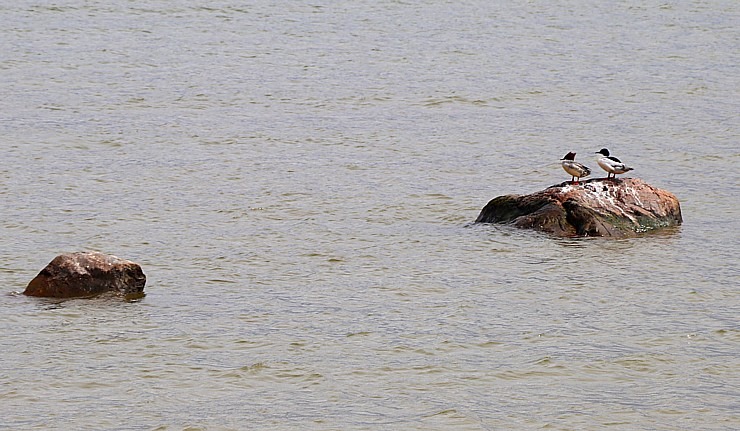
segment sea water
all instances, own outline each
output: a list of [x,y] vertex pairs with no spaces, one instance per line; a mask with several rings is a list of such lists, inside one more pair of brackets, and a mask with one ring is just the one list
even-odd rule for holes
[[[657,430],[734,430],[740,428],[740,340],[738,163],[740,159],[740,4],[734,1],[511,2],[291,1],[219,2],[66,0],[49,3],[22,0],[0,6],[0,156],[0,429],[15,430],[540,430],[646,429]],[[570,178],[557,163],[569,150],[601,177],[594,153],[604,147],[635,169],[628,174],[676,194],[682,205],[684,225],[632,239],[558,238],[505,226],[472,224],[481,208],[496,195],[534,192]],[[24,297],[18,293],[57,253],[98,250],[138,262],[147,274],[146,297],[132,303],[113,298],[59,300]]]

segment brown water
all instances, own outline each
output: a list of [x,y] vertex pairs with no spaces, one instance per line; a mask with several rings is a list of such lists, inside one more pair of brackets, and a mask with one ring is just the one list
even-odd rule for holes
[[[208,3],[207,7],[172,1],[87,2],[68,0],[48,5],[26,1],[0,6],[0,130],[3,142],[0,169],[0,307],[0,429],[17,430],[427,430],[580,429],[733,430],[740,428],[739,166],[740,158],[740,4],[734,1],[649,2],[298,2]],[[679,196],[685,221],[681,228],[629,240],[559,239],[506,227],[470,224],[488,200],[500,194],[533,192],[568,178],[556,161],[569,151],[602,175],[591,154],[605,146],[635,169],[632,174]],[[140,262],[148,278],[146,298],[135,303],[109,299],[54,301],[17,295],[57,253],[94,249]]]

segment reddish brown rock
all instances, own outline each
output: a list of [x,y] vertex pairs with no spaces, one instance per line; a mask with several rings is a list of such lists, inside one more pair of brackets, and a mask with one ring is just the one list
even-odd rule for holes
[[106,292],[113,292],[129,297],[143,296],[143,290],[146,282],[146,278],[139,264],[114,256],[95,252],[77,252],[63,254],[56,257],[30,282],[23,293],[32,296],[63,298],[92,296]]
[[676,197],[669,192],[654,187],[637,178],[625,178],[621,179],[593,179],[576,185],[566,182],[529,195],[507,195],[494,198],[483,208],[476,221],[480,223],[509,223],[517,227],[534,229],[563,237],[577,236],[622,237],[636,236],[640,233],[660,228],[680,225],[682,221],[680,206]]

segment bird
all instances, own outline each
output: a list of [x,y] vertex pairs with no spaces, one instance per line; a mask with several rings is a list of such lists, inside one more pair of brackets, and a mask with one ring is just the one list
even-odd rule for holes
[[616,174],[622,174],[627,172],[633,170],[633,168],[627,166],[618,159],[618,158],[611,156],[609,150],[605,148],[603,148],[595,154],[601,154],[601,156],[597,162],[601,168],[607,172],[607,179],[612,178],[616,179]]
[[582,164],[574,161],[576,153],[572,152],[568,152],[561,160],[561,163],[563,168],[566,172],[572,176],[571,183],[578,185],[581,177],[586,177],[590,175],[591,171],[589,168]]

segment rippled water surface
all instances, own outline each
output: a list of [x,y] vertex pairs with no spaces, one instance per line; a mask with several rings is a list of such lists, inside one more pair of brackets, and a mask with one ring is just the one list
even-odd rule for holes
[[[735,430],[740,428],[740,240],[738,164],[740,160],[740,4],[734,1],[511,2],[289,1],[278,2],[86,1],[35,2],[24,0],[0,5],[0,155],[0,306],[0,430],[238,430],[249,429],[358,430],[650,429],[655,430]],[[677,195],[682,204],[684,226],[630,240],[560,239],[507,227],[471,224],[487,201],[500,194],[533,192],[568,178],[556,162],[568,151],[599,172],[592,153],[605,146],[635,169],[631,174]],[[59,301],[25,297],[17,294],[56,254],[93,249],[140,262],[148,278],[145,298],[132,303],[110,298]]]

